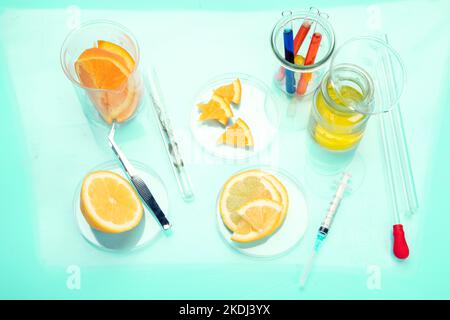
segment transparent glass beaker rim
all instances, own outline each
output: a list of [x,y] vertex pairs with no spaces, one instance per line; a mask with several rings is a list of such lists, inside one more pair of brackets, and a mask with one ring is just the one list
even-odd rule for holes
[[84,29],[97,25],[109,26],[119,31],[124,33],[130,40],[133,45],[136,52],[135,57],[134,55],[135,64],[134,68],[128,77],[131,78],[137,72],[139,64],[140,58],[140,50],[139,45],[135,37],[131,31],[127,28],[121,24],[114,21],[103,19],[97,19],[95,20],[90,20],[80,24],[69,32],[65,38],[62,44],[60,52],[60,63],[64,73],[69,80],[78,87],[85,90],[96,92],[119,92],[123,90],[122,86],[116,89],[99,89],[88,87],[83,85],[76,79],[75,79],[67,68],[65,60],[67,49],[73,36]]
[[[298,72],[310,72],[315,71],[319,69],[329,60],[332,55],[334,51],[335,45],[335,36],[334,31],[331,25],[327,19],[319,15],[311,16],[311,11],[298,11],[288,15],[284,16],[277,22],[273,28],[271,36],[271,47],[277,59],[282,65],[282,66],[291,71]],[[276,46],[277,35],[282,28],[288,23],[293,20],[302,19],[306,18],[313,22],[319,23],[324,29],[330,42],[330,45],[326,54],[322,59],[318,61],[313,64],[307,65],[300,65],[294,64],[286,60],[283,54],[280,53]]]
[[[373,113],[367,112],[363,112],[364,108],[359,106],[368,106],[373,105],[374,101],[374,86],[373,81],[369,74],[363,69],[356,65],[350,64],[340,64],[334,67],[334,71],[348,72],[349,71],[362,77],[367,83],[360,88],[363,99],[357,103],[353,103],[345,104],[347,108],[353,112],[365,115],[370,115]],[[337,110],[346,112],[344,108],[333,100],[329,95],[328,91],[328,87],[329,83],[334,89],[334,92],[342,102],[349,101],[339,93],[340,92],[333,82],[331,77],[332,75],[332,70],[330,69],[325,75],[322,81],[321,86],[322,91],[324,98],[328,104]],[[349,79],[344,79],[347,81],[353,81]],[[363,87],[367,87],[364,91]]]
[[[399,54],[387,42],[382,39],[372,36],[357,36],[359,37],[354,37],[346,41],[338,47],[332,56],[330,63],[330,76],[329,74],[330,81],[334,88],[338,88],[335,83],[333,73],[333,69],[336,69],[335,65],[335,61],[339,54],[348,44],[359,41],[372,41],[381,47],[386,49],[392,57],[396,59],[401,69],[401,84],[402,86],[400,90],[398,90],[397,95],[393,101],[391,101],[390,105],[380,110],[374,105],[371,111],[366,111],[363,107],[359,108],[358,106],[365,106],[362,103],[355,105],[349,107],[354,111],[362,114],[369,115],[375,115],[384,113],[390,111],[398,103],[400,99],[405,86],[406,78],[406,70],[403,62]],[[335,90],[339,98],[345,100],[345,98],[340,94],[340,90]],[[373,89],[372,87],[372,96],[376,90],[375,85],[372,80]],[[364,70],[362,67],[358,66],[357,65],[358,69]],[[377,101],[371,101],[369,102],[375,104]],[[340,65],[342,64],[338,64],[337,67]]]

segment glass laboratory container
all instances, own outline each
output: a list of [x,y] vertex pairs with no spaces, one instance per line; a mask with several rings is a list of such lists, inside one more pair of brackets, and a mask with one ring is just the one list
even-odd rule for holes
[[[271,36],[271,45],[272,51],[277,61],[277,65],[275,69],[274,80],[276,87],[288,96],[293,97],[302,97],[314,92],[320,84],[322,77],[326,71],[329,62],[335,47],[335,37],[333,29],[327,18],[319,13],[311,11],[298,12],[284,11],[281,18],[274,27]],[[308,59],[308,51],[310,46],[314,46],[318,49],[313,63],[305,65],[305,58]],[[302,42],[298,40],[302,29],[304,32],[304,37]]]
[[[111,124],[113,120],[119,122],[124,122],[132,118],[138,111],[142,100],[143,86],[141,74],[139,70],[139,47],[136,39],[132,36],[131,32],[121,25],[112,21],[100,20],[97,20],[85,23],[72,30],[67,36],[62,46],[60,57],[62,67],[65,74],[69,80],[73,83],[84,112],[89,120],[98,123]],[[80,81],[75,65],[75,63],[84,50],[98,46],[98,41],[104,41],[112,43],[118,46],[123,50],[124,48],[134,61],[134,66],[125,82],[116,88],[110,89],[98,89],[87,86]]]
[[372,37],[361,37],[351,39],[343,44],[332,57],[329,70],[324,77],[319,88],[315,92],[308,125],[309,132],[316,143],[330,151],[346,151],[354,149],[362,139],[368,121],[371,115],[389,112],[397,103],[403,90],[405,75],[404,67],[397,53],[387,43],[380,39]]

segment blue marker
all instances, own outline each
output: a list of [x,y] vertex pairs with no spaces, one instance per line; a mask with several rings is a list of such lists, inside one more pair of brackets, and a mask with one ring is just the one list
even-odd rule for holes
[[[293,64],[294,63],[293,32],[291,27],[286,26],[283,33],[284,40],[284,44],[285,58],[287,61]],[[286,69],[286,75],[285,79],[286,91],[290,94],[294,94],[295,92],[295,81],[294,72],[290,70]]]

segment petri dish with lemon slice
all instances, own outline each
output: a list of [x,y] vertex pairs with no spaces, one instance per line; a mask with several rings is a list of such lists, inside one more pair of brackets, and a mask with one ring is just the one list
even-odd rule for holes
[[245,255],[256,257],[275,257],[287,252],[295,246],[301,239],[306,229],[308,221],[308,206],[300,183],[287,172],[269,167],[255,167],[239,172],[230,177],[224,184],[219,194],[217,202],[217,216],[219,233],[227,244],[232,248]]

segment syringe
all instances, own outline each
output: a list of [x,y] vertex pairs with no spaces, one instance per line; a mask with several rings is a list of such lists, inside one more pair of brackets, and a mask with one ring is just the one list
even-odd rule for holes
[[304,287],[308,276],[313,265],[314,259],[319,250],[328,234],[333,221],[335,215],[339,207],[340,203],[344,196],[345,191],[348,186],[348,183],[351,177],[351,173],[345,172],[342,177],[333,199],[330,204],[327,214],[324,219],[319,228],[316,238],[313,251],[308,262],[305,267],[300,280],[300,286]]

